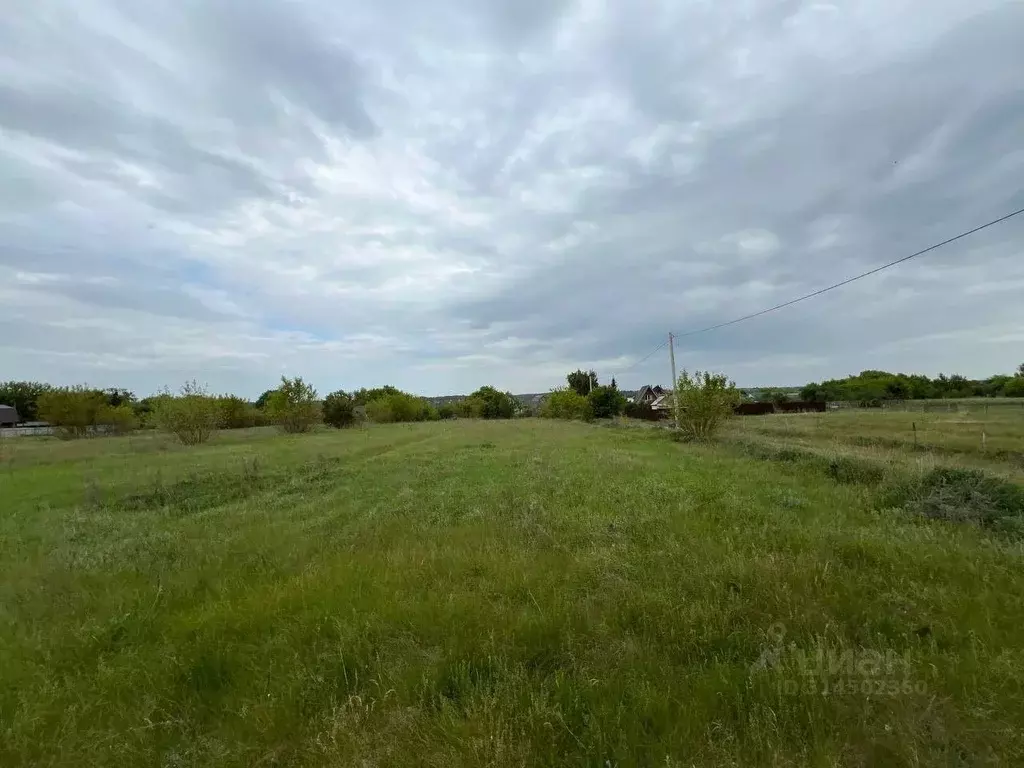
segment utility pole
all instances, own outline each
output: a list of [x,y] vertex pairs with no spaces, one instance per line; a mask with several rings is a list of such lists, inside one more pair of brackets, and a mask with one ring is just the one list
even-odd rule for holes
[[675,421],[675,427],[678,431],[680,425],[679,412],[678,384],[674,348],[674,336],[672,332],[669,332],[669,343],[672,378],[673,406]]

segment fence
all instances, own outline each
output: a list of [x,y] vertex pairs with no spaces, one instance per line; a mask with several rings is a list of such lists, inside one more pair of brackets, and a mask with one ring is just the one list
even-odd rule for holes
[[744,403],[735,407],[734,413],[741,416],[758,415],[766,415],[776,413],[793,413],[826,412],[826,403],[810,401],[791,401],[782,403],[761,402],[755,403]]

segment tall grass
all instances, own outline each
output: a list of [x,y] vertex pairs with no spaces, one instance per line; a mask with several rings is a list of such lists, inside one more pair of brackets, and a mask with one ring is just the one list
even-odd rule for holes
[[1024,583],[1019,540],[986,528],[904,514],[880,504],[881,483],[854,470],[744,454],[735,445],[674,444],[657,429],[599,429],[585,424],[528,419],[399,425],[291,436],[255,431],[226,433],[204,446],[151,448],[160,435],[68,442],[11,440],[9,465],[0,475],[0,571],[0,765],[130,765],[717,766],[1016,765],[1024,763],[1024,652],[1020,632]]

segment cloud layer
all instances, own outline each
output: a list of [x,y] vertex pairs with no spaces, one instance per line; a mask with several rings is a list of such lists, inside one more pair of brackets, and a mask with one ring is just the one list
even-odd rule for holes
[[[934,0],[925,14],[910,0],[869,0],[858,3],[490,0],[342,2],[323,0],[49,0],[0,19],[0,341],[4,377],[126,386],[145,393],[195,377],[218,389],[255,396],[283,373],[304,375],[323,391],[390,383],[427,394],[464,392],[486,383],[518,391],[547,390],[573,367],[591,367],[629,387],[670,378],[664,354],[637,364],[671,330],[681,333],[775,304],[937,242],[1024,205],[1024,4],[1013,0]],[[980,375],[1009,370],[1024,358],[1024,216],[924,257],[788,310],[680,342],[680,365],[725,370],[744,385],[791,384],[873,368]]]

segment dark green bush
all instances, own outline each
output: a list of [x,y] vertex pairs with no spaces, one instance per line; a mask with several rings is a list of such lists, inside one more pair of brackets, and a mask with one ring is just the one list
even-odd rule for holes
[[518,400],[508,392],[502,392],[491,386],[484,386],[472,394],[469,399],[475,403],[474,408],[478,413],[479,417],[485,419],[510,419],[514,417],[520,408]]
[[232,395],[223,395],[216,399],[220,410],[220,427],[224,429],[238,429],[254,427],[256,423],[256,408],[243,398]]
[[335,428],[343,428],[351,426],[356,423],[355,402],[351,395],[340,390],[328,395],[325,399],[323,405],[323,422]]
[[366,409],[367,417],[375,423],[387,423],[418,422],[437,419],[437,411],[423,398],[402,392],[381,396],[367,404]]
[[193,381],[185,384],[178,395],[173,395],[168,391],[151,399],[152,420],[155,425],[172,434],[184,445],[196,445],[206,442],[219,427],[222,417],[221,409],[217,398],[209,396],[205,388]]
[[56,429],[58,435],[68,438],[85,437],[97,424],[100,413],[109,408],[105,393],[82,386],[75,386],[48,390],[40,395],[38,402],[38,416]]
[[540,417],[549,418],[571,420],[575,419],[589,421],[593,418],[593,412],[591,404],[587,397],[581,395],[571,388],[566,388],[553,391],[545,398],[540,411]]
[[886,506],[902,506],[910,511],[930,519],[972,523],[987,527],[1003,527],[1019,525],[1024,518],[1024,488],[977,470],[952,468],[936,468],[919,479],[890,488],[883,499]]
[[647,403],[626,403],[624,410],[624,415],[630,418],[639,419],[649,421],[658,421],[664,418],[664,412],[656,411]]
[[610,418],[622,414],[626,404],[626,399],[618,389],[608,386],[601,386],[591,391],[588,397],[594,418]]
[[265,410],[270,419],[284,432],[293,434],[309,432],[321,419],[321,406],[317,398],[316,389],[304,382],[300,376],[290,379],[282,376],[280,387],[272,393],[267,403]]

